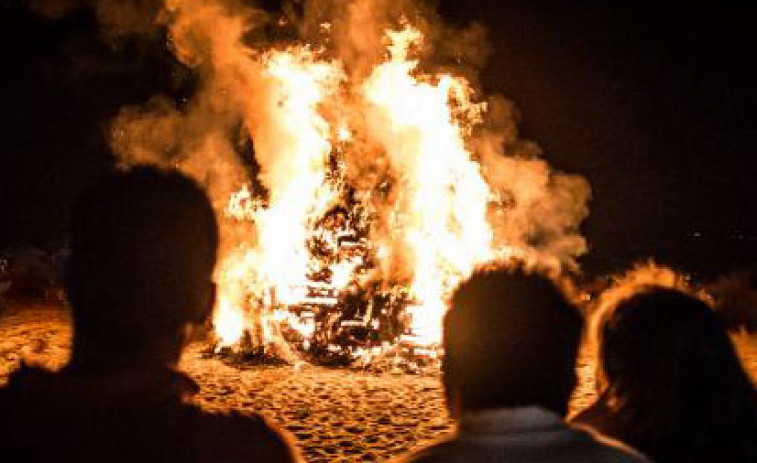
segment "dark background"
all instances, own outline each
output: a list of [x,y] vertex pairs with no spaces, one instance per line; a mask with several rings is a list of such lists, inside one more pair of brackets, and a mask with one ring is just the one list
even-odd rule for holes
[[[590,215],[583,228],[592,248],[582,263],[589,272],[617,270],[647,256],[706,277],[757,261],[757,221],[755,203],[757,168],[757,131],[753,114],[757,99],[753,66],[755,43],[754,10],[731,2],[719,2],[706,7],[638,4],[614,5],[610,2],[515,0],[442,0],[441,12],[448,20],[461,24],[479,20],[487,27],[494,50],[482,78],[488,92],[500,92],[515,102],[521,110],[523,135],[538,142],[555,168],[587,176],[594,190]],[[0,123],[0,248],[25,243],[50,246],[62,242],[69,203],[86,179],[109,165],[107,124],[125,104],[138,104],[160,92],[179,97],[191,88],[191,75],[174,61],[161,34],[138,41],[103,42],[94,14],[84,9],[55,22],[30,13],[19,1],[0,0],[0,102],[3,108]]]

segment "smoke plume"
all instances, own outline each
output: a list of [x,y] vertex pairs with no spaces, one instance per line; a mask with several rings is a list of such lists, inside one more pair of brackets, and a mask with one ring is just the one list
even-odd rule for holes
[[[112,123],[112,149],[122,164],[149,163],[174,166],[188,173],[207,187],[223,225],[223,249],[220,282],[226,289],[226,308],[244,304],[250,294],[263,301],[270,289],[280,301],[298,300],[290,288],[303,284],[310,265],[305,242],[315,223],[339,198],[347,184],[371,220],[370,239],[377,247],[377,277],[389,281],[412,281],[411,290],[424,305],[439,305],[451,286],[483,261],[518,257],[564,270],[576,268],[575,259],[587,250],[579,226],[588,213],[590,187],[583,177],[554,171],[543,158],[537,145],[519,137],[515,107],[502,96],[484,96],[476,79],[490,52],[483,28],[477,25],[463,29],[447,27],[425,1],[415,0],[311,0],[299,6],[289,2],[278,14],[235,0],[70,1],[33,3],[37,10],[54,18],[83,5],[91,5],[102,22],[105,37],[144,33],[165,27],[174,56],[197,75],[197,87],[188,102],[177,102],[159,94],[141,106],[123,108]],[[334,152],[342,176],[333,179]]]

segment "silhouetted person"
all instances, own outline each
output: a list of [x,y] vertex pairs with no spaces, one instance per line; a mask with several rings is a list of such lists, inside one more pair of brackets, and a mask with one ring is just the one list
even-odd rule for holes
[[451,308],[444,319],[444,341],[443,382],[451,415],[458,421],[458,432],[450,439],[433,445],[411,456],[408,461],[429,462],[631,462],[647,460],[618,444],[565,424],[564,419],[575,380],[575,362],[583,325],[582,317],[552,282],[541,276],[499,270],[476,273],[455,292]]
[[611,304],[601,314],[597,327],[601,389],[599,401],[575,419],[638,448],[657,462],[702,462],[706,461],[757,462],[757,395],[735,352],[733,344],[708,305],[699,299],[675,290],[656,287],[643,287],[634,293]]
[[74,333],[72,353],[68,365],[59,373],[23,366],[11,376],[8,387],[0,390],[0,409],[2,424],[0,456],[1,461],[188,461],[293,461],[293,453],[283,435],[258,416],[234,412],[224,414],[206,412],[186,400],[199,389],[193,380],[175,369],[190,324],[204,321],[212,308],[215,290],[211,278],[218,246],[218,228],[209,200],[199,185],[179,173],[141,167],[125,172],[110,173],[86,189],[77,202],[72,215],[71,252],[65,283],[72,313]]

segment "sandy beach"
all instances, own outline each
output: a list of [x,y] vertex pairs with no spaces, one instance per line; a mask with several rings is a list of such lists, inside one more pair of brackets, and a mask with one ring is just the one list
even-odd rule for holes
[[[181,360],[181,368],[190,374],[202,387],[196,399],[203,407],[216,410],[235,408],[261,413],[290,432],[308,460],[314,462],[383,461],[439,438],[451,431],[452,426],[446,415],[442,391],[438,376],[360,372],[347,369],[324,368],[308,365],[294,366],[259,366],[240,369],[203,354],[204,343],[192,343]],[[63,308],[47,305],[33,304],[6,308],[0,316],[0,385],[4,383],[22,359],[54,369],[64,364],[69,352],[71,330],[67,314]],[[594,395],[593,382],[594,367],[589,358],[581,358],[578,367],[580,382],[575,392],[572,408],[578,410],[590,403]],[[757,343],[744,336],[737,336],[737,346],[750,372],[757,373]]]

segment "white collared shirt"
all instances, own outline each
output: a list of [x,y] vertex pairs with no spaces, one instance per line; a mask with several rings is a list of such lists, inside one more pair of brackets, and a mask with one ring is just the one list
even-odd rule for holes
[[527,407],[496,409],[463,413],[459,423],[457,433],[449,439],[439,442],[411,455],[402,461],[425,462],[510,462],[615,462],[619,463],[648,462],[646,458],[617,442],[598,435],[594,432],[567,424],[560,416],[543,408],[531,406]]

